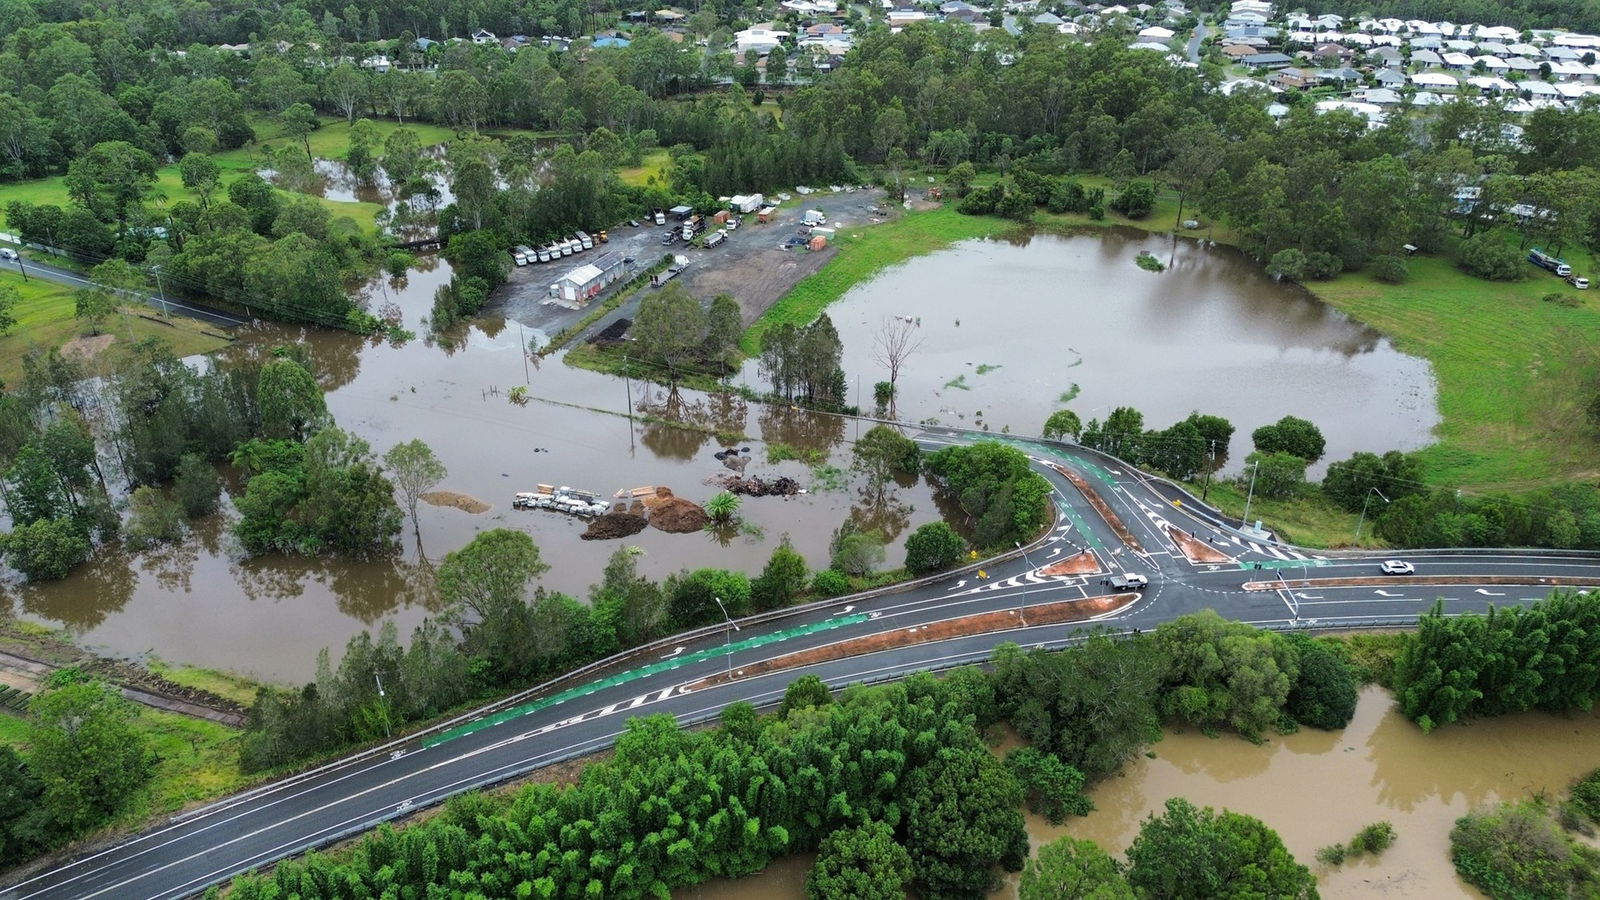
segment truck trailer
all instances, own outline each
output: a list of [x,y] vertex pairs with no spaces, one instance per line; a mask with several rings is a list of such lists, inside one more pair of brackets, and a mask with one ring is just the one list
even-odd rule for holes
[[1560,277],[1565,278],[1572,274],[1572,269],[1565,261],[1546,253],[1540,249],[1534,247],[1528,255],[1528,261],[1552,272]]

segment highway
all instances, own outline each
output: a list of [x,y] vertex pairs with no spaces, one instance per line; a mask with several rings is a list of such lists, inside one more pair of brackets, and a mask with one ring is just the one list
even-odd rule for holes
[[[557,696],[426,739],[405,741],[225,800],[173,822],[0,889],[0,900],[47,898],[171,898],[188,896],[230,876],[396,819],[460,791],[487,785],[609,746],[633,715],[669,712],[685,724],[707,721],[732,701],[774,704],[794,677],[814,673],[834,687],[986,660],[995,646],[1008,640],[1029,647],[1065,647],[1092,625],[1132,632],[1210,607],[1234,620],[1275,628],[1409,624],[1441,598],[1451,614],[1540,599],[1554,583],[1600,586],[1600,554],[1437,551],[1403,554],[1416,568],[1416,578],[1380,576],[1378,556],[1324,553],[1264,542],[1220,525],[1192,502],[1172,503],[1175,490],[1112,459],[1076,448],[1013,441],[1032,455],[1054,487],[1059,519],[1024,552],[961,570],[903,590],[814,604],[785,617],[702,631],[694,638],[656,646]],[[1017,615],[1016,627],[889,649],[761,674],[740,675],[742,668],[783,655],[868,635],[914,633],[926,625],[979,613]],[[1120,572],[1146,575],[1150,583],[1125,606],[1093,622],[1024,626],[1028,605],[1104,596],[1101,579]],[[1087,576],[1044,576],[1040,569],[1085,550],[1093,554],[1102,571]],[[1170,526],[1191,533],[1222,554],[1225,561],[1191,563],[1171,536]],[[1048,463],[1063,466],[1101,498],[1138,546],[1132,546],[1073,482]],[[971,439],[935,429],[917,436],[927,449]]]

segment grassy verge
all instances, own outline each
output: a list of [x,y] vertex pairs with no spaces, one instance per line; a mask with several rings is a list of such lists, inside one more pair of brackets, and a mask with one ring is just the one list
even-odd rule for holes
[[153,673],[174,683],[204,691],[235,702],[247,707],[254,703],[261,684],[233,673],[190,666],[169,664],[161,660],[152,658],[146,661],[146,667]]
[[[653,365],[647,365],[637,358],[628,358],[628,344],[616,344],[603,348],[593,343],[583,343],[569,349],[562,359],[567,365],[605,374],[630,377],[634,379],[665,384],[665,378],[661,370]],[[709,392],[729,390],[728,384],[714,376],[701,373],[683,372],[676,383],[682,388]]]
[[[1320,492],[1312,491],[1307,496],[1290,500],[1279,500],[1255,496],[1250,503],[1250,520],[1260,520],[1282,540],[1309,548],[1335,548],[1351,546],[1359,515],[1348,513],[1320,496]],[[1206,497],[1207,502],[1235,518],[1242,516],[1246,502],[1246,490],[1231,481],[1213,479]],[[1359,546],[1377,548],[1388,546],[1371,533],[1372,519],[1370,515],[1363,526]],[[1201,490],[1200,484],[1189,484],[1189,488],[1198,496]]]
[[[0,271],[0,284],[16,286],[22,298],[13,311],[19,323],[0,339],[0,381],[14,385],[21,381],[24,352],[31,347],[60,348],[81,334],[84,326],[75,318],[73,288],[35,278],[25,283],[18,274]],[[225,346],[228,342],[212,333],[212,326],[179,315],[160,322],[155,309],[146,307],[127,307],[124,312],[107,320],[104,331],[112,337],[111,345],[87,367],[92,371],[100,371],[100,362],[110,362],[105,356],[119,354],[130,343],[153,337],[165,340],[178,356],[208,353]]]

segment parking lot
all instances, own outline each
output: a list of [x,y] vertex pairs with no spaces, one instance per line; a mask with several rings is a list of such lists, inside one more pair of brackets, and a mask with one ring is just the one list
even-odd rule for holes
[[[641,224],[637,229],[624,224],[609,230],[610,242],[549,264],[532,264],[514,269],[508,284],[496,291],[492,308],[531,328],[551,335],[579,321],[589,310],[576,310],[545,302],[551,284],[604,251],[635,258],[634,269],[648,268],[668,252],[686,258],[689,266],[679,278],[691,294],[704,301],[725,292],[739,301],[746,326],[800,280],[821,268],[838,251],[831,245],[818,253],[790,243],[801,238],[801,220],[806,210],[820,210],[828,218],[828,226],[840,230],[867,226],[883,218],[870,213],[884,202],[884,192],[873,187],[849,191],[795,195],[780,204],[773,222],[759,225],[755,213],[742,216],[743,223],[715,248],[701,249],[680,242],[664,245],[661,238],[674,223],[669,216],[668,225]],[[593,330],[600,330],[620,315],[632,319],[643,291],[634,294],[612,315],[595,324]],[[899,214],[898,208],[888,208],[889,218]],[[603,302],[606,294],[591,302]]]

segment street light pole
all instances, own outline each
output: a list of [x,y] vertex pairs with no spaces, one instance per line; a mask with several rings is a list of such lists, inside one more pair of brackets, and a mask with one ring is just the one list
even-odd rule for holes
[[[385,703],[384,714],[384,721],[386,736],[386,741],[392,737],[390,729],[388,711]],[[380,698],[386,697],[379,674],[375,670],[374,676],[377,686],[378,693]]]
[[1249,512],[1253,496],[1254,485],[1259,471],[1259,460],[1252,464],[1252,475],[1247,496],[1247,501],[1242,521],[1242,526],[1245,530],[1250,528],[1249,519]]
[[1371,497],[1375,493],[1387,503],[1391,502],[1385,495],[1374,486],[1370,486],[1367,494],[1364,499],[1363,506],[1354,535],[1353,542],[1358,543],[1360,533]]
[[728,627],[725,631],[725,645],[727,665],[726,670],[727,675],[731,680],[731,632],[740,630],[729,615],[723,603],[719,597],[713,597],[715,601],[724,615],[726,623]]
[[[1021,605],[1019,609],[1019,618],[1023,626],[1027,627],[1026,616],[1026,611],[1030,582],[1025,580],[1023,584],[1023,588]],[[1031,559],[1030,561],[1027,555],[1027,551],[1020,545],[1020,542],[1014,542],[1014,544],[1021,552],[1025,561],[1029,568],[1025,576],[1032,573]]]

